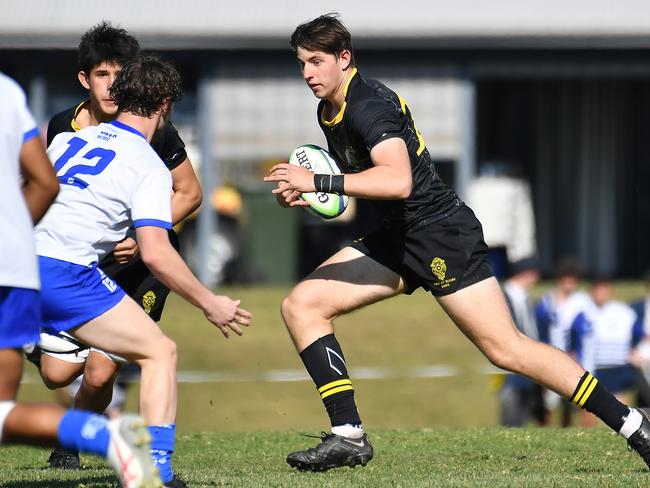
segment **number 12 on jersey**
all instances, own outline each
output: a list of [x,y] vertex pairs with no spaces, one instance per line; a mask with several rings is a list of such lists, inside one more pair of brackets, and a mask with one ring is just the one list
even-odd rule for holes
[[[91,162],[88,164],[78,164],[69,168],[62,174],[62,169],[69,160],[80,152],[89,143],[78,137],[73,137],[67,143],[69,147],[66,150],[57,160],[54,165],[54,169],[57,174],[60,183],[75,186],[84,189],[88,187],[88,183],[75,175],[96,175],[102,172],[115,157],[116,153],[112,150],[97,147],[87,150],[81,157]],[[93,159],[98,159],[93,164]]]

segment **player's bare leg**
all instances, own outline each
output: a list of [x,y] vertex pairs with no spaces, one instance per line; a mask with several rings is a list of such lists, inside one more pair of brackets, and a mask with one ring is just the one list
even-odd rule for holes
[[105,355],[95,351],[91,351],[86,361],[80,388],[77,392],[75,398],[75,407],[100,413],[103,413],[111,402],[113,391],[113,386],[121,367]]
[[495,278],[490,278],[438,299],[439,303],[458,327],[483,353],[495,366],[526,376],[567,398],[571,396],[585,371],[576,361],[558,349],[531,339],[519,332],[514,323],[500,287]]
[[10,349],[1,349],[0,354],[0,433],[0,439],[3,444],[23,444],[41,446],[54,446],[64,443],[68,449],[76,449],[103,456],[113,467],[120,478],[122,485],[127,488],[144,487],[154,488],[161,486],[157,472],[148,454],[149,436],[140,419],[133,415],[120,417],[109,422],[101,416],[76,410],[67,411],[57,405],[14,403],[22,374],[22,350]]
[[83,342],[103,350],[110,351],[137,363],[142,369],[140,391],[140,411],[150,425],[173,424],[176,413],[177,390],[176,381],[176,346],[132,299],[124,297],[115,307],[87,323],[69,332]]
[[39,373],[46,387],[50,389],[55,389],[62,388],[69,385],[84,372],[84,363],[71,363],[43,353],[40,358],[40,362]]
[[404,283],[397,274],[352,247],[346,247],[328,259],[295,287],[282,303],[282,316],[296,348],[299,353],[316,340],[334,331],[332,321],[337,317],[364,306],[395,296],[403,291]]
[[[56,434],[58,426],[65,412],[62,408],[55,405],[37,404],[17,404],[8,415],[4,423],[4,427],[0,432],[0,437],[4,443],[28,443],[33,445],[52,446],[56,444]],[[0,353],[0,391],[0,402],[7,402],[15,400],[17,394],[22,373],[22,352],[14,349],[2,349]]]
[[[84,362],[73,362],[67,361],[43,352],[40,355],[39,370],[40,375],[46,387],[55,391],[58,404],[65,408],[71,408],[75,406],[69,392],[69,387],[84,371]],[[78,451],[68,450],[57,446],[51,453],[47,461],[50,467],[72,470],[82,469]],[[82,409],[86,409],[83,407],[76,407]]]
[[597,416],[611,428],[625,437],[631,447],[636,450],[650,468],[650,417],[646,411],[639,409],[631,409],[619,401],[567,354],[554,347],[532,340],[519,332],[514,325],[502,292],[495,278],[488,278],[449,295],[438,297],[438,301],[457,326],[485,355],[492,363],[501,368],[526,376],[568,399]]
[[175,443],[175,421],[177,402],[176,367],[177,358],[176,345],[130,297],[124,296],[118,304],[100,316],[69,332],[83,342],[101,350],[109,351],[137,364],[141,370],[140,394],[139,399],[140,411],[145,419],[152,438],[151,455],[155,463],[161,467],[163,481],[169,486],[180,483],[171,472],[172,457]]
[[398,275],[353,248],[348,247],[335,254],[295,287],[282,304],[282,315],[297,350],[316,386],[328,413],[332,427],[332,434],[323,436],[321,444],[313,448],[288,454],[287,461],[290,465],[299,469],[317,471],[343,466],[365,465],[373,456],[373,450],[363,430],[354,399],[354,392],[348,373],[342,350],[335,337],[332,322],[336,317],[369,304],[391,297],[403,291],[405,285]]

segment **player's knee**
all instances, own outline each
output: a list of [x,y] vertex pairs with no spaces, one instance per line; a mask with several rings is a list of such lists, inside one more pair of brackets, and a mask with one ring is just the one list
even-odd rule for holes
[[516,372],[520,372],[520,368],[521,360],[520,355],[522,348],[518,343],[517,337],[514,341],[501,340],[485,341],[481,346],[481,350],[490,362],[499,368],[509,371]]
[[41,377],[45,386],[50,390],[54,390],[65,387],[71,384],[72,380],[54,375],[49,375],[41,373]]
[[296,315],[296,309],[293,298],[290,294],[282,300],[281,305],[281,314],[284,321],[289,327],[293,323]]
[[88,367],[88,364],[84,372],[83,380],[86,386],[94,390],[98,390],[102,389],[108,385],[111,385],[116,377],[117,373],[117,368],[113,367],[106,367],[105,365]]
[[64,369],[52,368],[47,368],[41,367],[40,374],[44,384],[48,389],[53,390],[65,387],[69,385],[78,377],[79,373],[69,371]]
[[483,353],[492,364],[498,368],[510,371],[511,370],[510,366],[511,362],[507,354],[505,354],[503,350],[497,347],[492,347],[483,349]]
[[154,356],[157,360],[162,361],[166,363],[169,362],[176,366],[177,362],[177,345],[173,340],[163,334],[156,342],[155,346],[153,348],[154,352]]
[[281,308],[281,313],[284,320],[288,327],[291,327],[303,320],[314,315],[320,315],[319,300],[315,300],[309,292],[302,290],[295,289],[282,301]]

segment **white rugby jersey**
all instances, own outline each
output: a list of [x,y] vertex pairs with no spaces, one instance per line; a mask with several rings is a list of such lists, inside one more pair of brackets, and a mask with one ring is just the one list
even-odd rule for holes
[[554,346],[566,352],[570,345],[571,326],[576,316],[590,307],[591,299],[588,294],[581,290],[575,290],[563,303],[558,303],[553,292],[544,295],[540,303],[540,307],[548,323],[549,343]]
[[0,227],[3,231],[3,235],[0,239],[0,286],[39,289],[39,278],[32,231],[32,220],[22,193],[20,171],[19,156],[22,145],[30,139],[39,135],[33,118],[26,105],[26,97],[18,84],[0,72]]
[[588,308],[576,317],[572,327],[575,342],[575,347],[584,369],[594,369],[624,365],[628,363],[628,356],[634,345],[639,342],[643,335],[642,325],[637,319],[636,313],[627,305],[621,302],[612,300],[599,307],[592,302]]
[[62,186],[57,198],[35,230],[37,254],[81,265],[88,265],[98,261],[125,237],[130,227],[153,226],[171,229],[171,207],[172,181],[170,172],[140,132],[118,120],[83,129],[75,133],[62,133],[56,136],[47,151]]

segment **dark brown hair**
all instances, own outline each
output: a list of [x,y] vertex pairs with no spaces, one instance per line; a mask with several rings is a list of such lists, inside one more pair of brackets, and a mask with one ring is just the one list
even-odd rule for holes
[[84,33],[81,38],[78,48],[78,61],[79,69],[87,74],[96,66],[104,62],[115,63],[123,66],[137,57],[140,49],[138,41],[124,29],[113,27],[109,21],[103,21]]
[[348,50],[351,54],[351,59],[350,66],[355,66],[352,46],[351,35],[340,19],[339,13],[329,13],[320,16],[308,22],[299,25],[292,34],[290,41],[290,45],[295,52],[299,46],[309,51],[319,51],[334,55],[338,58],[343,51]]
[[584,274],[584,270],[579,260],[572,256],[565,256],[558,262],[555,268],[554,273],[556,278],[570,277],[574,278],[578,280],[582,279]]
[[143,56],[124,66],[109,89],[109,93],[114,100],[119,110],[141,116],[150,117],[167,101],[171,103],[180,99],[182,92],[180,75],[173,65],[154,56]]

